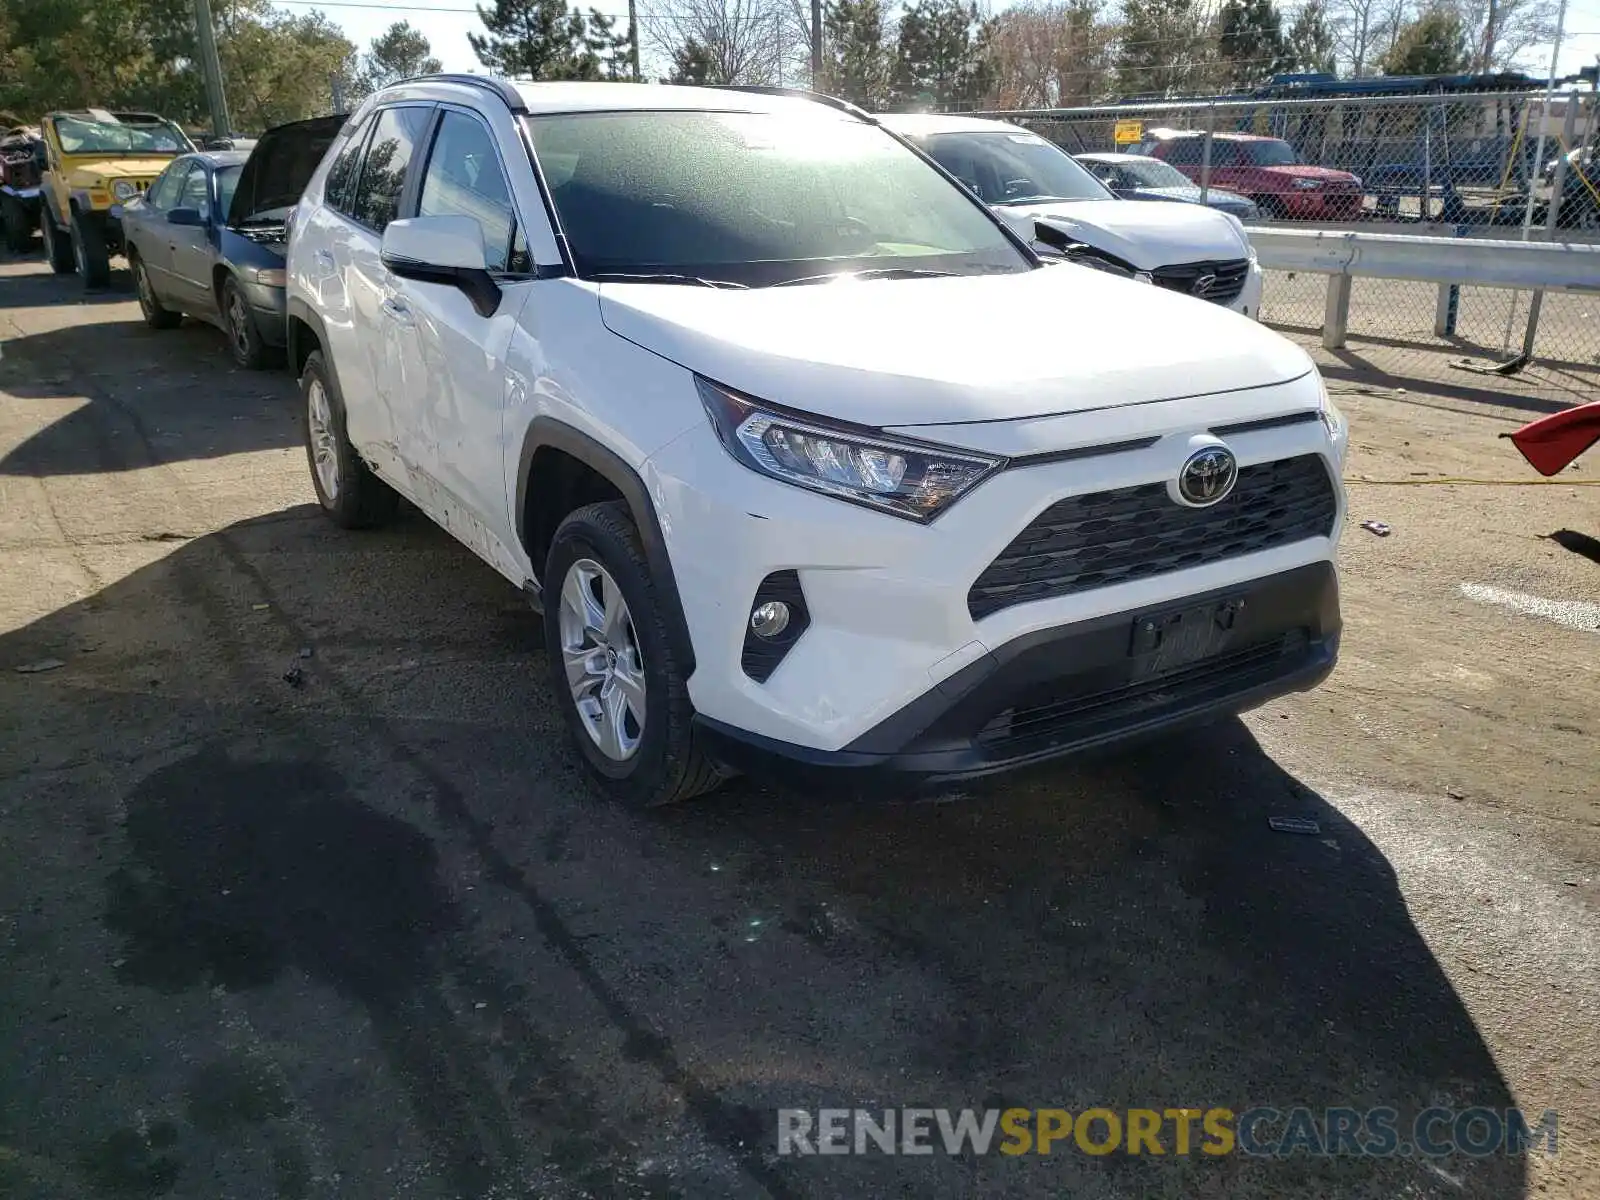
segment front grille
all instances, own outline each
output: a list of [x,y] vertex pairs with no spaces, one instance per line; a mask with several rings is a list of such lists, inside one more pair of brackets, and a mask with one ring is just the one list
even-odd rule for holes
[[976,621],[1015,604],[1067,595],[1220,561],[1332,532],[1338,504],[1330,476],[1319,455],[1305,455],[1241,468],[1234,489],[1224,501],[1207,508],[1188,508],[1171,500],[1163,483],[1152,483],[1061,499],[1040,514],[985,570],[969,590],[968,610]]
[[1152,280],[1157,286],[1221,304],[1228,304],[1235,300],[1244,288],[1249,270],[1248,259],[1181,264],[1157,268],[1150,272]]

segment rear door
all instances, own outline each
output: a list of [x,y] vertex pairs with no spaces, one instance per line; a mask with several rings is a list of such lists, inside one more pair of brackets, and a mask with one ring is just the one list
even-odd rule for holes
[[[407,471],[417,462],[420,430],[399,416],[404,400],[400,356],[411,336],[410,323],[393,301],[393,278],[380,259],[382,231],[401,212],[413,183],[413,161],[420,158],[424,136],[435,109],[433,104],[411,104],[378,109],[348,216],[353,227],[343,245],[349,260],[342,267],[355,345],[339,367],[339,381],[345,392],[349,433],[358,446],[370,445],[383,458]],[[353,386],[361,397],[359,403],[349,393]],[[360,373],[352,382],[351,371]]]

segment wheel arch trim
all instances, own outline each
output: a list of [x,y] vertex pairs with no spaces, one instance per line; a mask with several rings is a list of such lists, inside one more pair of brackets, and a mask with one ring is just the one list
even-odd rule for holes
[[695,666],[693,647],[663,531],[647,487],[639,473],[611,449],[583,431],[553,417],[542,415],[534,417],[523,439],[518,467],[513,514],[517,539],[529,556],[535,577],[541,575],[544,564],[533,562],[527,542],[526,517],[533,461],[539,450],[547,448],[561,451],[584,464],[616,488],[623,498],[638,530],[656,589],[665,609],[663,614],[674,654],[688,678]]

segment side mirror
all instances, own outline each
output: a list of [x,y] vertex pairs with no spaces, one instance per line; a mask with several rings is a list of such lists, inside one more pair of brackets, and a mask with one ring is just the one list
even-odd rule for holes
[[177,226],[190,227],[200,227],[204,225],[204,219],[199,209],[189,208],[176,208],[169,211],[166,217],[167,223]]
[[392,220],[384,229],[380,251],[383,264],[398,277],[456,287],[469,299],[478,315],[487,318],[497,312],[502,291],[488,271],[481,226],[475,219],[462,215],[442,215]]

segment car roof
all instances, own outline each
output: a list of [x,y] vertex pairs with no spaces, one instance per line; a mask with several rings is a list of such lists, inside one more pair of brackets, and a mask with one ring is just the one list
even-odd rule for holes
[[1107,163],[1130,162],[1158,162],[1162,161],[1151,156],[1138,154],[1118,152],[1087,152],[1072,155],[1076,159]]
[[532,115],[592,112],[657,111],[706,111],[814,115],[831,112],[841,119],[850,119],[837,103],[800,94],[777,94],[733,88],[602,82],[513,82],[487,76],[439,75],[401,81],[376,94],[381,101],[412,99],[474,102],[492,94],[511,107]]
[[935,134],[969,132],[975,133],[998,132],[1027,133],[1031,130],[1006,122],[960,115],[943,114],[913,113],[909,114],[880,114],[877,118],[884,127],[908,136],[927,136]]
[[[1171,130],[1163,129],[1149,131],[1146,136],[1157,141],[1174,140],[1182,138],[1198,138],[1206,136],[1204,130]],[[1214,140],[1240,141],[1282,141],[1283,139],[1265,135],[1259,135],[1240,132],[1218,131],[1213,134]]]
[[192,158],[205,161],[214,168],[218,168],[236,165],[242,165],[250,156],[250,150],[223,150],[221,151],[203,151],[185,156]]

